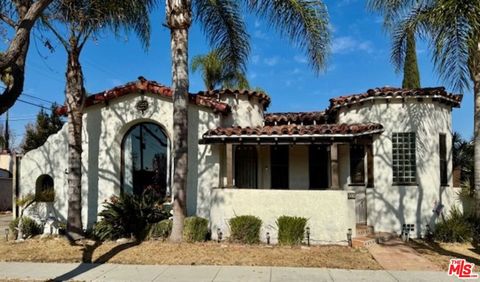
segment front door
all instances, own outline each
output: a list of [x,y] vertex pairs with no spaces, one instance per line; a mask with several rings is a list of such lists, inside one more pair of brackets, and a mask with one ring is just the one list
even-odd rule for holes
[[367,224],[367,206],[366,191],[365,187],[355,187],[357,188],[356,193],[355,203],[356,209],[356,223],[359,224]]

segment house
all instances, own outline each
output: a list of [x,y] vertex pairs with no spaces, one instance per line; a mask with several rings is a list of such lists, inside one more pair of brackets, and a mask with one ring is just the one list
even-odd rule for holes
[[[349,228],[355,236],[357,226],[372,226],[376,231],[401,232],[403,224],[412,224],[412,236],[422,236],[426,231],[427,224],[433,226],[440,214],[448,212],[451,206],[458,203],[456,189],[452,187],[452,109],[460,106],[462,96],[447,93],[444,88],[427,88],[411,90],[386,87],[373,89],[361,94],[332,98],[326,111],[291,113],[266,113],[272,98],[261,92],[242,90],[225,90],[205,91],[190,95],[189,117],[187,214],[209,218],[214,239],[219,229],[228,237],[228,219],[236,215],[254,214],[264,221],[260,236],[264,241],[267,231],[276,242],[275,219],[281,215],[302,216],[307,218],[312,243],[346,243]],[[82,219],[88,229],[96,222],[103,203],[113,195],[124,193],[139,193],[149,185],[165,195],[171,195],[172,167],[172,90],[166,86],[141,78],[137,81],[87,97],[85,108],[83,134]],[[25,154],[19,170],[19,194],[40,192],[53,187],[55,194],[54,205],[39,205],[28,213],[43,218],[51,214],[64,221],[67,213],[67,129],[66,124],[61,131],[50,137],[44,145]]]

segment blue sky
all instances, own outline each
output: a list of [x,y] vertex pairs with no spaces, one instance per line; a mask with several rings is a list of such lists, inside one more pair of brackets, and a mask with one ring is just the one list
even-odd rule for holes
[[[268,23],[252,15],[245,15],[251,40],[252,50],[248,67],[248,77],[251,85],[261,87],[272,97],[271,112],[286,111],[313,111],[326,109],[329,99],[336,96],[361,93],[371,88],[383,86],[400,86],[402,78],[401,74],[396,74],[390,62],[390,40],[382,28],[382,20],[380,16],[366,12],[364,0],[326,0],[332,26],[332,53],[329,58],[327,70],[317,76],[309,66],[304,52],[272,29],[268,28]],[[87,92],[94,93],[135,80],[140,75],[167,85],[171,85],[171,69],[169,31],[161,25],[164,20],[163,5],[152,13],[152,34],[150,47],[146,52],[134,35],[115,37],[107,33],[89,42],[83,51],[81,59],[84,73]],[[42,41],[36,40],[31,45],[27,65],[25,93],[62,104],[64,100],[66,53],[56,41],[54,45],[56,51],[52,53],[42,45]],[[454,109],[453,116],[454,130],[469,138],[473,132],[473,96],[471,91],[466,91],[461,109]],[[33,121],[39,108],[18,102],[10,111],[11,123],[17,145],[22,140],[26,123]],[[418,51],[422,86],[426,87],[444,85],[435,73],[426,44],[420,41],[417,47]],[[209,48],[199,27],[194,24],[190,33],[190,57],[208,52]],[[191,74],[191,92],[202,90],[203,84],[199,74]],[[21,99],[48,106],[48,103],[22,96]],[[4,123],[5,117],[1,115],[0,122]]]

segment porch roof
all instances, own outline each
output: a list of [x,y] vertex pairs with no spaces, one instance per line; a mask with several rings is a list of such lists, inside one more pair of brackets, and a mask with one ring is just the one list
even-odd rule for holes
[[367,136],[383,132],[383,128],[382,124],[370,123],[368,124],[334,124],[300,125],[286,125],[250,127],[234,127],[218,128],[207,131],[203,136],[202,143],[237,143],[245,142],[266,143],[282,141],[288,143],[320,141],[343,140],[348,140],[354,138]]

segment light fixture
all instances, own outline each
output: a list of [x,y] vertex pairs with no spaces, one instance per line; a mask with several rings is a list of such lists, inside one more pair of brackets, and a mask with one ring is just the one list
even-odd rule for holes
[[222,233],[220,228],[217,228],[217,241],[219,244],[222,240],[223,233]]
[[349,247],[352,247],[352,230],[350,227],[347,231],[347,238]]
[[310,245],[310,227],[307,226],[306,229],[307,244],[309,247]]

